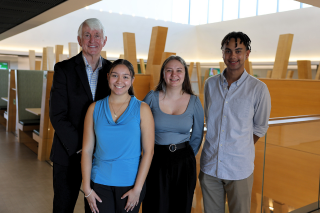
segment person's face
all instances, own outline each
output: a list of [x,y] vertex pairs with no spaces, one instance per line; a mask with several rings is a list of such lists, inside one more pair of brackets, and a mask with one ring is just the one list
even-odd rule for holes
[[78,42],[79,44],[82,48],[83,54],[89,56],[93,57],[96,56],[100,56],[100,53],[103,47],[104,47],[107,40],[107,37],[104,37],[103,34],[102,30],[91,29],[88,25],[84,24],[82,28],[82,35],[81,39],[78,35]]
[[228,44],[224,44],[222,51],[224,63],[226,64],[228,71],[238,71],[242,72],[244,69],[245,60],[249,57],[250,51],[249,49],[248,51],[243,43],[240,44],[240,40],[238,37],[237,42],[237,48],[236,46],[236,42],[234,38],[232,38],[229,42]]
[[108,80],[109,86],[111,90],[114,94],[121,95],[122,95],[129,92],[128,91],[134,80],[131,75],[129,70],[125,65],[121,64],[113,68],[109,74],[108,72]]
[[185,69],[182,63],[177,60],[171,60],[165,65],[164,70],[164,78],[167,87],[181,87],[181,89],[185,78]]

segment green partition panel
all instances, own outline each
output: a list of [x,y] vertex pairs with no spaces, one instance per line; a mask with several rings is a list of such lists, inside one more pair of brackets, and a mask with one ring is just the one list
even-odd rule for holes
[[7,70],[0,70],[0,109],[1,107],[5,107],[7,106],[7,102],[1,99],[1,97],[8,97],[8,85],[9,71]]
[[18,100],[17,99],[19,121],[22,120],[30,120],[39,119],[39,116],[38,116],[26,111],[25,108],[41,108],[42,91],[43,83],[43,71],[23,70],[16,70],[16,85]]

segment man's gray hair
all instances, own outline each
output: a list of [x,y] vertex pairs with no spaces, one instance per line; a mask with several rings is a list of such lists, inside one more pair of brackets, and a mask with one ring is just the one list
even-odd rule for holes
[[103,38],[104,39],[105,39],[106,33],[104,26],[102,24],[99,19],[95,18],[89,18],[91,19],[86,19],[79,27],[78,31],[78,35],[81,39],[82,37],[82,31],[83,25],[85,25],[89,26],[90,29],[98,30],[102,30]]

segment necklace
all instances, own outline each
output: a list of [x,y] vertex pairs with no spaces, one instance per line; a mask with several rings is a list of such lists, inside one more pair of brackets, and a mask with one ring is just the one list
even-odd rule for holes
[[129,96],[126,100],[125,102],[123,102],[119,109],[118,109],[116,113],[111,103],[110,101],[110,104],[112,109],[114,113],[113,113],[115,118],[119,117],[117,115],[117,114],[120,110],[124,104],[124,103],[128,102],[126,101],[132,96]]

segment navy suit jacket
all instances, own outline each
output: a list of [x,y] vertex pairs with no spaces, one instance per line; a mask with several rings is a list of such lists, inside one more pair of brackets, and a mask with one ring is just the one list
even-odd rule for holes
[[[70,59],[55,64],[54,71],[53,82],[50,95],[50,119],[55,131],[50,157],[51,161],[60,165],[67,166],[74,163],[79,163],[81,159],[81,154],[75,153],[82,148],[83,132],[85,116],[88,108],[93,101],[92,94],[90,88],[83,58],[82,52]],[[111,61],[103,59],[102,64],[102,69],[99,71],[98,82],[95,95],[95,101],[105,98],[110,92],[107,79],[107,74],[110,70]]]

